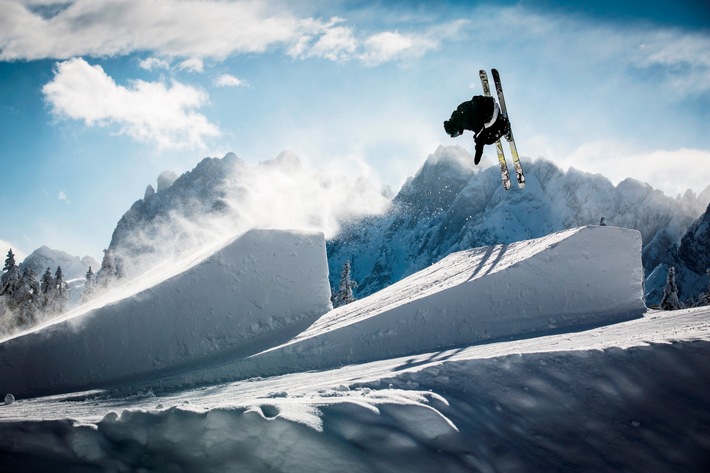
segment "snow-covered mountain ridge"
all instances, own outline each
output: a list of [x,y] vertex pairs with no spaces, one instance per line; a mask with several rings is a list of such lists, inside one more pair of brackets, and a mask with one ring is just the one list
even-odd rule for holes
[[[710,202],[710,186],[698,196],[691,191],[673,199],[643,183],[629,178],[615,186],[605,177],[573,170],[565,171],[543,158],[524,162],[527,179],[526,190],[502,190],[497,166],[475,167],[470,153],[458,146],[440,147],[428,157],[415,176],[406,182],[388,206],[383,190],[361,178],[353,183],[316,174],[305,175],[295,154],[286,152],[253,168],[230,152],[222,159],[206,158],[192,170],[135,203],[117,224],[109,249],[126,256],[128,267],[137,256],[154,254],[163,259],[166,253],[201,245],[215,234],[238,233],[252,227],[279,228],[304,228],[326,232],[331,286],[335,287],[346,259],[351,261],[353,279],[357,281],[356,297],[369,295],[437,261],[454,251],[537,238],[564,229],[599,223],[603,216],[607,224],[641,231],[644,269],[647,276],[661,265],[679,264],[673,255],[692,222],[699,217]],[[664,283],[657,275],[646,282],[648,304],[655,304]],[[681,297],[688,298],[708,280],[703,270],[692,288],[680,281]],[[324,196],[326,202],[312,201]]]
[[90,256],[79,257],[71,255],[63,251],[52,249],[46,246],[42,246],[34,251],[23,260],[19,265],[20,271],[27,267],[31,268],[39,278],[49,266],[53,274],[59,265],[66,280],[79,278],[83,279],[90,266],[93,271],[97,271],[100,266],[98,261],[94,258]]
[[[570,169],[566,173],[547,160],[524,161],[527,184],[524,191],[513,189],[507,192],[501,188],[499,172],[496,166],[480,170],[474,167],[468,153],[459,147],[440,147],[427,160],[415,176],[406,183],[395,197],[391,208],[385,214],[344,221],[342,231],[327,243],[331,272],[331,285],[335,285],[345,260],[351,260],[352,276],[359,284],[356,295],[361,297],[379,290],[439,260],[447,254],[467,248],[509,243],[542,236],[568,228],[599,223],[603,216],[609,225],[640,230],[643,243],[643,263],[647,275],[660,264],[672,261],[670,254],[710,201],[710,187],[696,197],[691,191],[675,200],[645,184],[629,178],[615,186],[605,177]],[[647,291],[652,291],[655,286],[647,284]]]

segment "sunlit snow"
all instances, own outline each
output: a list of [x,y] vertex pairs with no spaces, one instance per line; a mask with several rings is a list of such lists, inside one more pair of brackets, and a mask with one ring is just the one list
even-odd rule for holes
[[330,311],[323,234],[282,231],[252,231],[208,253],[175,264],[127,297],[80,309],[62,321],[0,343],[0,389],[15,395],[16,402],[0,407],[0,463],[5,471],[286,471],[291,472],[456,471],[703,471],[710,460],[710,393],[705,382],[710,372],[710,308],[666,312],[648,311],[643,303],[640,235],[635,231],[610,227],[582,227],[519,243],[459,252],[365,299]]

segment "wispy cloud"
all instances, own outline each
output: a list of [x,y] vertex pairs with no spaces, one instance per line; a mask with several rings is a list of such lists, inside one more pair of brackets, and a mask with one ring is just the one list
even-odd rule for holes
[[228,74],[223,74],[215,78],[214,85],[218,87],[249,87],[247,82],[232,75]]
[[590,70],[602,75],[608,74],[605,83],[612,83],[615,79],[633,76],[636,84],[643,82],[656,84],[677,95],[689,96],[710,92],[710,35],[706,32],[656,25],[646,22],[628,22],[621,27],[617,23],[591,19],[585,16],[556,14],[536,11],[520,6],[502,8],[494,7],[480,7],[477,14],[466,29],[474,44],[498,37],[500,33],[499,25],[505,24],[509,30],[516,32],[515,36],[508,36],[504,43],[513,56],[531,55],[539,64],[552,64],[556,70],[561,68],[568,75],[588,75]]
[[155,57],[149,57],[139,62],[139,67],[146,70],[164,69],[168,69],[170,66],[170,62],[164,59],[159,58]]
[[71,201],[63,190],[60,190],[57,195],[57,198],[58,200],[66,203],[70,205]]
[[153,143],[160,148],[204,148],[206,138],[220,135],[219,128],[196,110],[207,104],[208,96],[203,90],[174,81],[167,84],[163,82],[148,82],[137,80],[130,82],[129,87],[119,85],[99,66],[93,66],[79,58],[57,63],[53,80],[44,86],[42,91],[54,114],[59,117],[83,121],[87,126],[117,126],[120,132],[140,141]]
[[355,36],[354,28],[342,25],[343,20],[339,18],[334,18],[328,23],[323,25],[319,28],[305,33],[301,35],[292,43],[287,52],[291,57],[301,59],[309,57],[318,57],[336,61],[345,61],[351,59],[358,47],[359,43]]
[[646,70],[660,68],[663,72],[663,81],[676,92],[691,95],[710,91],[710,35],[694,32],[685,32],[675,29],[665,29],[660,31],[649,32],[642,38],[638,38],[638,46],[632,57],[633,62],[639,67]]
[[200,73],[204,72],[204,61],[200,58],[189,58],[179,63],[177,67],[182,70],[187,70],[187,71]]

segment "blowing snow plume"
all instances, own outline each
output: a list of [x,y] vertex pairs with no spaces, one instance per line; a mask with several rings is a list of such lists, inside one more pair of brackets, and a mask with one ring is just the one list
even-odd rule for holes
[[384,211],[391,201],[383,187],[370,178],[349,176],[327,172],[310,172],[303,168],[298,157],[293,152],[285,151],[274,159],[250,166],[231,152],[221,158],[205,158],[192,170],[175,179],[169,186],[160,186],[157,193],[147,192],[145,198],[137,201],[121,218],[113,234],[109,249],[127,275],[132,276],[166,259],[242,233],[252,228],[271,229],[294,229],[323,232],[328,239],[338,231],[338,221],[349,216],[361,216]]

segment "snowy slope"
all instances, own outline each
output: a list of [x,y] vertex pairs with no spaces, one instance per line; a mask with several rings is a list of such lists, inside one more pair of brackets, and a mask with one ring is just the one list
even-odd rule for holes
[[[271,305],[290,310],[289,321],[304,311],[323,311],[321,288],[326,278],[323,235],[267,231],[253,232],[201,260],[149,290],[80,315],[79,333],[100,337],[99,329],[111,332],[101,343],[124,343],[120,351],[108,352],[88,376],[100,379],[104,369],[132,363],[132,351],[154,363],[147,346],[183,362],[170,371],[160,368],[123,379],[109,391],[97,390],[29,399],[17,393],[18,401],[0,408],[0,466],[7,472],[49,471],[286,472],[394,472],[705,471],[710,461],[710,394],[705,381],[710,375],[710,311],[706,308],[669,313],[643,311],[639,234],[634,231],[610,227],[583,227],[531,241],[461,252],[370,297],[315,317],[293,333],[264,332],[255,348],[196,360],[203,337],[182,345],[154,329],[141,332],[99,320],[118,319],[142,324],[129,313],[144,306],[142,316],[161,321],[160,330],[172,334],[180,327],[221,334],[226,329],[235,337],[248,328],[205,307],[245,306],[262,317]],[[28,370],[0,376],[0,389],[8,393],[15,376],[46,377],[33,371],[54,358],[69,360],[77,339],[68,320],[0,344],[0,373],[20,357],[8,358],[28,340],[38,342],[44,333],[58,351],[51,353],[24,352]],[[201,320],[187,325],[180,312],[192,312],[197,297]],[[248,370],[265,368],[260,376],[231,383],[218,380],[243,378]],[[215,275],[231,275],[225,286],[214,288]],[[296,272],[285,282],[269,268]],[[474,342],[504,334],[506,341]],[[330,370],[312,371],[318,365],[339,365]],[[277,286],[294,298],[279,299]],[[234,276],[249,287],[239,290]],[[81,369],[95,362],[79,359]],[[284,368],[289,374],[268,376]]]
[[[372,296],[326,313],[305,330],[289,340],[265,340],[263,353],[228,352],[217,360],[154,375],[149,384],[163,388],[312,370],[449,348],[505,337],[518,337],[536,333],[576,329],[639,317],[644,311],[640,255],[640,237],[638,232],[612,227],[583,227],[516,244],[470,250],[451,255],[442,261]],[[264,297],[268,297],[271,287],[263,287]]]
[[553,471],[706,472],[710,461],[710,394],[705,381],[710,375],[710,308],[667,313],[651,311],[643,318],[591,330],[489,344],[353,365],[327,371],[307,372],[166,392],[145,390],[116,393],[98,391],[16,401],[10,406],[0,406],[0,463],[7,472],[48,471],[149,471],[219,473],[232,471],[313,473],[338,471],[357,472],[549,472]]
[[301,370],[331,367],[346,363],[361,362],[460,346],[503,337],[519,337],[526,334],[615,322],[641,316],[646,309],[643,299],[640,234],[636,231],[609,227],[584,227],[553,234],[539,239],[454,253],[441,261],[385,289],[372,298],[366,298],[327,313],[288,344],[249,358],[247,365],[254,364],[256,368],[246,368],[249,375],[283,373],[296,364]]
[[187,365],[195,366],[212,357],[249,355],[271,347],[278,340],[286,341],[331,308],[323,234],[252,230],[233,241],[187,270],[124,299],[75,315],[68,314],[62,321],[0,343],[0,387],[18,395],[60,392],[115,383],[119,380],[152,376]]
[[44,394],[157,378],[165,386],[279,374],[417,353],[504,337],[614,322],[639,316],[645,311],[641,286],[640,237],[636,231],[611,227],[585,227],[558,233],[535,240],[456,253],[374,296],[329,312],[330,305],[323,235],[261,230],[249,232],[187,270],[131,296],[87,311],[65,316],[65,320],[0,343],[0,385],[19,395]]

